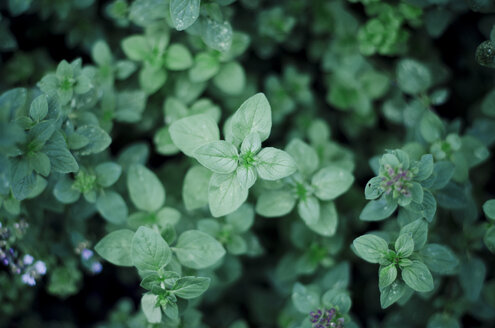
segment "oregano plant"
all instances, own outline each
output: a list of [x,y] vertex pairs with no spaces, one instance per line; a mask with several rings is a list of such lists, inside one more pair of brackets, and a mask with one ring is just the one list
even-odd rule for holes
[[0,327],[88,327],[239,328],[262,327],[292,328],[423,327],[429,328],[492,327],[495,320],[495,207],[493,149],[495,142],[495,36],[493,0],[286,0],[68,0],[60,1],[0,0]]

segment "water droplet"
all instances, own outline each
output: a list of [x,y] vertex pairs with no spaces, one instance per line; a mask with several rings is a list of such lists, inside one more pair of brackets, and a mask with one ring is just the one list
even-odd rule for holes
[[488,67],[495,68],[495,43],[491,41],[488,40],[483,42],[477,47],[476,54],[475,56],[477,61],[480,65]]

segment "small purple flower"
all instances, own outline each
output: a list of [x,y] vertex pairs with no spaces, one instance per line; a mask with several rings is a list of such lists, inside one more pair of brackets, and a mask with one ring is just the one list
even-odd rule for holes
[[7,266],[9,263],[8,257],[7,259],[6,257],[2,259],[2,261],[3,265]]
[[24,281],[22,282],[30,286],[32,286],[36,285],[36,281],[35,281],[34,277],[33,277],[28,273],[26,273],[21,276],[21,280]]
[[46,264],[42,261],[36,261],[35,265],[34,263],[34,268],[39,275],[43,275],[46,274],[47,268],[46,269]]
[[81,257],[85,260],[89,260],[94,254],[92,250],[85,248],[84,248],[81,253]]
[[100,262],[96,261],[97,262],[92,263],[91,267],[91,271],[95,274],[97,274],[101,272],[102,270],[102,264]]
[[33,256],[32,256],[28,254],[27,254],[23,257],[23,261],[24,265],[31,265],[34,261],[34,260]]

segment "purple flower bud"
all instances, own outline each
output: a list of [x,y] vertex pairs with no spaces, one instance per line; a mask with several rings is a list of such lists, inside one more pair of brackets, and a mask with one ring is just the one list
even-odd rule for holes
[[85,260],[89,260],[93,255],[94,254],[92,250],[85,248],[84,248],[81,253],[81,257]]
[[102,264],[99,262],[96,262],[92,263],[91,267],[91,271],[95,274],[97,274],[101,272],[102,270]]
[[32,286],[36,285],[36,281],[35,280],[30,274],[26,273],[21,276],[21,278],[22,282],[30,286]]
[[36,264],[35,262],[34,267],[36,271],[39,275],[43,275],[46,274],[47,269],[45,263],[42,261],[36,261]]
[[27,254],[23,257],[23,263],[26,265],[31,265],[33,263],[34,259],[31,255]]
[[7,266],[9,263],[9,262],[8,258],[4,257],[2,261],[3,265]]

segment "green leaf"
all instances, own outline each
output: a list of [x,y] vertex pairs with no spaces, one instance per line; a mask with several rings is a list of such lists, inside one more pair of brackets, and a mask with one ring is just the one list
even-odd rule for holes
[[441,274],[450,274],[455,273],[458,268],[459,264],[459,260],[453,251],[449,248],[445,246],[437,244],[428,244],[422,249],[421,254],[422,254],[424,263],[428,266],[431,271]]
[[173,71],[180,70],[184,70],[190,68],[193,64],[193,59],[189,51],[186,47],[181,44],[171,44],[168,48],[164,59],[166,68]]
[[248,250],[248,245],[245,239],[242,236],[235,234],[231,236],[226,245],[228,252],[233,255],[240,255],[245,254]]
[[15,198],[20,201],[28,197],[28,196],[34,189],[36,185],[36,175],[31,168],[28,161],[23,159],[17,158],[13,158],[10,163],[10,179],[12,192]]
[[397,203],[388,203],[385,197],[383,197],[378,200],[372,200],[365,206],[360,215],[360,219],[364,221],[378,221],[383,220],[389,217],[395,211],[397,207]]
[[400,280],[395,280],[392,284],[380,290],[380,301],[382,309],[386,308],[393,304],[403,297],[407,289],[404,283]]
[[312,196],[307,196],[304,200],[302,199],[299,201],[297,209],[299,215],[307,225],[315,225],[318,221],[320,217],[320,203],[318,199]]
[[185,266],[194,269],[203,269],[213,265],[225,255],[225,250],[221,244],[215,239],[206,233],[196,230],[188,230],[180,235],[174,250],[180,263]]
[[472,257],[463,261],[460,266],[459,277],[459,281],[465,296],[469,301],[473,302],[479,299],[486,277],[487,270],[486,266],[482,260],[476,257]]
[[391,265],[385,266],[380,267],[379,272],[379,288],[382,289],[389,286],[396,280],[397,276],[397,270],[396,265],[392,263]]
[[238,145],[250,134],[256,132],[259,136],[261,141],[266,140],[270,134],[272,124],[271,115],[271,108],[266,96],[262,93],[258,93],[245,101],[234,114],[231,120],[230,127],[234,145]]
[[53,193],[56,199],[60,202],[64,204],[68,204],[76,202],[80,196],[80,192],[73,187],[72,189],[73,181],[69,179],[67,175],[63,175],[57,182],[54,188]]
[[334,202],[324,202],[320,204],[320,213],[319,217],[317,221],[313,223],[309,223],[305,222],[308,227],[317,234],[328,237],[335,235],[337,229],[338,221],[338,214]]
[[271,147],[266,147],[259,152],[255,158],[255,165],[257,172],[262,179],[267,180],[277,180],[289,176],[294,173],[297,169],[295,162],[289,154],[281,150]]
[[490,199],[483,204],[483,210],[487,218],[488,217],[490,219],[495,220],[495,199]]
[[109,187],[113,185],[117,181],[121,175],[122,169],[120,165],[112,162],[103,162],[105,163],[98,164],[95,168],[96,181],[100,186],[105,187]]
[[162,207],[165,201],[165,190],[160,181],[154,173],[142,165],[140,164],[134,164],[129,169],[127,176],[127,185],[130,197],[135,206],[139,209],[150,212],[153,212]]
[[142,226],[137,230],[132,239],[131,256],[133,265],[138,269],[142,271],[156,271],[166,266],[170,261],[172,257],[172,253],[168,245],[159,233],[152,229]]
[[411,288],[416,291],[421,292],[427,292],[432,291],[434,287],[433,278],[427,266],[423,263],[419,261],[412,261],[412,264],[403,268],[402,271],[402,277],[405,283]]
[[272,191],[266,191],[261,194],[257,199],[256,208],[256,213],[262,216],[267,217],[280,217],[285,215],[291,212],[295,205],[296,201],[295,197],[287,190],[274,190]]
[[99,40],[93,45],[91,53],[94,62],[100,66],[107,66],[111,65],[113,60],[111,52],[109,47],[108,46],[104,41]]
[[189,70],[189,77],[192,82],[203,82],[208,80],[214,76],[219,72],[220,68],[220,62],[217,56],[212,53],[201,52],[195,56],[194,63],[193,67]]
[[200,11],[200,0],[170,0],[170,15],[175,28],[179,31],[185,30],[190,26],[198,19]]
[[353,175],[348,171],[338,167],[334,166],[329,166],[320,170],[313,176],[312,180],[312,185],[315,190],[315,195],[322,200],[332,200],[346,192],[351,186],[354,181]]
[[429,179],[425,180],[423,183],[430,183],[425,186],[433,190],[438,190],[444,188],[450,181],[454,173],[455,169],[454,164],[448,161],[441,161],[434,164],[434,171],[432,175]]
[[426,221],[422,219],[418,219],[401,228],[400,235],[405,234],[410,234],[414,242],[414,249],[418,251],[423,248],[426,243],[428,234],[428,225]]
[[430,143],[434,142],[440,139],[443,135],[445,131],[444,125],[440,118],[435,114],[429,110],[426,110],[422,116],[419,125],[419,129],[423,138]]
[[232,226],[233,230],[237,233],[243,233],[249,230],[254,222],[254,211],[253,207],[249,204],[246,203],[241,206],[235,211],[226,216],[226,222]]
[[383,177],[379,176],[371,178],[366,185],[365,190],[365,198],[368,200],[373,200],[379,197],[383,192],[383,188],[382,190],[381,184],[383,180]]
[[169,130],[172,139],[175,145],[186,155],[193,157],[195,150],[199,147],[212,141],[219,140],[220,135],[217,123],[208,115],[204,114],[198,114],[181,119],[172,123]]
[[331,289],[326,292],[322,297],[322,301],[323,305],[327,308],[336,308],[339,312],[344,313],[348,312],[350,310],[352,303],[351,299],[346,291],[337,289]]
[[190,168],[185,177],[182,192],[182,196],[185,207],[189,211],[200,208],[208,204],[208,187],[212,174],[212,172],[206,168],[201,166],[194,166]]
[[397,81],[400,88],[403,92],[410,94],[418,94],[427,90],[431,86],[432,82],[432,78],[431,74],[429,70],[426,66],[419,62],[415,60],[411,59],[403,59],[398,62],[397,68]]
[[405,258],[409,257],[412,253],[414,250],[414,241],[411,235],[407,233],[405,234],[401,234],[397,239],[395,243],[395,248],[396,252],[400,257]]
[[247,189],[251,188],[253,186],[257,179],[257,172],[255,168],[251,166],[252,167],[247,167],[243,165],[239,165],[236,170],[236,176],[239,183],[242,188]]
[[309,145],[301,140],[296,138],[297,139],[292,139],[285,149],[287,153],[289,153],[295,161],[298,171],[305,176],[311,176],[315,172],[319,165],[319,159],[317,154],[315,150]]
[[316,291],[312,290],[297,282],[293,285],[292,293],[291,297],[294,305],[297,310],[302,313],[306,314],[313,310],[318,308],[320,304],[319,297],[318,293]]
[[221,52],[227,52],[230,48],[232,44],[233,34],[232,28],[229,22],[225,21],[221,23],[209,18],[208,18],[202,22],[201,27],[201,32],[202,38],[206,45],[210,47]]
[[353,245],[358,255],[365,260],[371,263],[378,263],[382,258],[389,250],[387,242],[382,238],[372,234],[367,234],[357,238],[353,241]]
[[107,190],[100,195],[97,199],[96,203],[96,207],[100,214],[108,221],[115,224],[122,224],[126,221],[128,213],[128,209],[126,204],[122,197],[117,193],[111,190]]
[[433,157],[431,154],[425,154],[427,155],[423,155],[418,163],[418,172],[414,177],[416,181],[423,181],[431,176],[434,168]]
[[208,289],[210,282],[210,278],[204,277],[200,277],[186,276],[177,280],[175,284],[171,290],[172,293],[184,299],[191,299],[199,297],[202,294]]
[[98,254],[103,258],[111,263],[115,265],[122,266],[132,266],[131,250],[132,240],[134,235],[133,231],[127,229],[123,229],[114,231],[107,235],[95,245],[95,249]]
[[79,127],[76,132],[81,135],[85,137],[89,140],[89,143],[85,146],[79,149],[78,152],[84,156],[99,153],[106,149],[111,143],[111,137],[104,130],[99,127],[95,125],[85,125]]
[[29,112],[32,119],[36,121],[40,121],[45,118],[48,113],[48,103],[46,95],[40,95],[32,101]]
[[142,114],[146,106],[146,93],[140,90],[134,90],[132,91],[125,91],[117,93],[117,102],[116,106],[117,110],[115,113],[115,119],[121,122],[133,123],[140,122]]
[[161,67],[157,67],[149,65],[145,65],[139,72],[139,80],[142,90],[146,92],[146,94],[150,95],[154,93],[160,89],[165,83],[167,78],[167,72],[163,69]]
[[224,93],[228,95],[237,95],[241,94],[245,87],[246,81],[246,77],[245,72],[243,68],[239,63],[234,61],[222,65],[218,73],[214,76],[213,81],[214,85]]
[[235,173],[227,174],[222,174],[214,173],[210,180],[208,192],[208,200],[211,213],[214,217],[218,217],[226,215],[236,210],[246,201],[248,194],[248,190],[244,188],[240,185]]
[[490,251],[491,252],[495,254],[495,226],[492,226],[488,228],[484,236],[484,239],[483,239],[486,246]]
[[29,153],[28,156],[29,162],[31,166],[37,173],[42,175],[46,177],[50,174],[51,166],[50,160],[48,156],[44,153],[40,152]]
[[210,142],[199,147],[194,152],[194,156],[201,164],[214,172],[224,174],[232,173],[238,167],[238,152],[235,146],[226,141],[220,140]]
[[141,306],[142,310],[145,315],[146,318],[149,323],[160,323],[162,320],[162,313],[159,305],[158,304],[158,297],[159,296],[148,293],[142,296],[141,301]]
[[133,60],[138,61],[144,61],[148,57],[151,50],[149,45],[145,37],[141,35],[133,35],[126,38],[122,40],[122,48],[127,57]]

